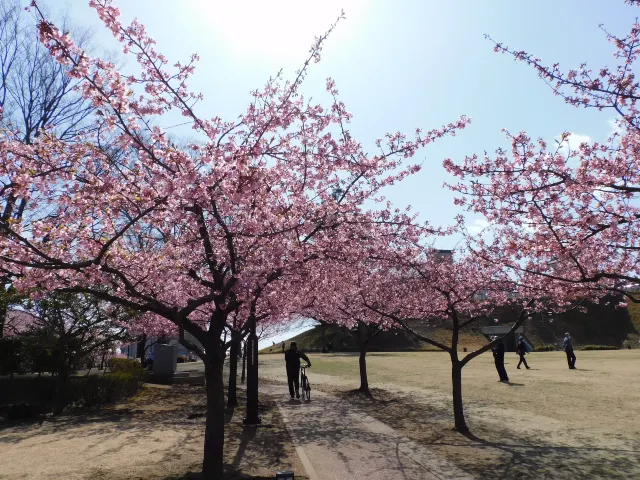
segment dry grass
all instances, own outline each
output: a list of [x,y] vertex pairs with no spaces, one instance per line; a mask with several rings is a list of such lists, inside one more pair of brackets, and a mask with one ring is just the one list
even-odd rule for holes
[[[512,384],[500,384],[489,353],[471,362],[463,372],[463,386],[467,421],[475,437],[469,439],[454,432],[450,401],[450,371],[448,355],[441,353],[370,353],[368,363],[370,385],[374,388],[374,401],[349,392],[359,386],[357,355],[312,355],[313,368],[309,373],[313,387],[349,397],[360,408],[413,439],[433,448],[449,460],[480,478],[540,478],[557,479],[592,478],[640,478],[640,350],[578,352],[577,370],[569,370],[563,352],[534,353],[527,356],[531,370],[516,370],[516,354],[508,354],[507,367]],[[261,376],[281,382],[285,375],[281,358],[263,357]]]
[[[201,467],[204,432],[205,395],[203,387],[181,386],[154,386],[148,385],[136,398],[98,413],[65,415],[39,423],[14,425],[0,430],[0,479],[26,479],[33,480],[54,478],[112,480],[123,479],[148,480],[152,479],[175,480],[186,478],[197,478]],[[242,478],[272,478],[276,470],[283,469],[303,471],[278,410],[272,400],[263,396],[261,400],[264,426],[258,429],[243,429],[244,407],[227,412],[225,459],[229,479]],[[238,399],[244,404],[242,396]]]

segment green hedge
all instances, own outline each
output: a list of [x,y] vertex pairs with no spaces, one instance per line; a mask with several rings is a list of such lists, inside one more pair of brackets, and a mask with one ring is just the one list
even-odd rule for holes
[[0,405],[16,404],[25,402],[28,403],[36,403],[49,405],[53,400],[53,395],[55,388],[57,377],[45,376],[40,378],[33,376],[25,376],[11,379],[7,377],[0,378]]
[[534,348],[534,352],[539,352],[554,351],[558,349],[553,345],[541,345],[543,346],[538,346]]
[[142,378],[144,371],[142,364],[137,360],[122,358],[115,358],[111,360],[111,371],[114,373],[127,373],[137,378]]
[[585,351],[596,350],[617,350],[620,348],[619,347],[608,345],[586,345],[581,348],[581,350]]
[[25,377],[12,379],[8,378],[0,379],[0,412],[18,412],[11,418],[28,418],[27,416],[21,417],[21,412],[30,412],[47,413],[53,410],[54,405],[62,405],[62,410],[67,410],[79,408],[97,408],[136,395],[142,383],[142,374],[134,374],[120,371],[103,375],[93,375],[81,377],[72,377],[60,397],[56,398],[56,390],[58,377]]
[[136,394],[141,384],[141,374],[137,375],[121,371],[100,376],[90,376],[79,379],[75,378],[71,380],[70,397],[67,405],[73,407],[98,407],[130,397]]

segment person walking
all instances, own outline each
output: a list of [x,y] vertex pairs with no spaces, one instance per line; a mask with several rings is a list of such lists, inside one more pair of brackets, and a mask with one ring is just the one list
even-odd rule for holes
[[[292,400],[294,397],[294,392],[296,398],[300,398],[299,386],[300,380],[300,359],[306,360],[308,368],[312,365],[308,357],[303,353],[298,350],[296,342],[291,342],[289,349],[285,353],[286,370],[287,374],[289,390],[291,398]],[[295,392],[293,391],[295,386]]]
[[[500,342],[496,343],[492,349],[495,365],[501,382],[510,382],[504,365],[505,347],[501,340]],[[493,341],[497,339],[497,335],[490,338]]]
[[576,361],[576,357],[573,349],[570,334],[567,332],[565,335],[563,342],[563,348],[566,354],[568,363],[569,369],[576,369],[575,365]]
[[517,366],[517,369],[520,369],[520,367],[523,362],[527,370],[530,368],[527,363],[525,357],[525,356],[527,352],[527,348],[523,336],[519,336],[519,338],[518,342],[516,346],[516,353],[520,356],[520,360]]
[[282,353],[285,353],[285,343],[283,340],[282,345]]

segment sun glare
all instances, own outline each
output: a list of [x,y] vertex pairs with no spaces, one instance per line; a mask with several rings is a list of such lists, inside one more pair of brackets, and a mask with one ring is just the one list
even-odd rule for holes
[[307,52],[315,37],[325,32],[344,10],[347,16],[357,14],[362,5],[362,0],[324,0],[320,3],[302,0],[237,0],[233,2],[224,2],[199,0],[199,10],[207,13],[207,18],[200,19],[210,25],[204,34],[214,36],[225,42],[225,47],[236,55],[266,56],[270,59],[287,60],[298,60]]

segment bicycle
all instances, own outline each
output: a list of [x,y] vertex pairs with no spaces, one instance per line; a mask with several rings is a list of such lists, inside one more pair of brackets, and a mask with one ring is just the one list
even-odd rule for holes
[[307,366],[301,366],[301,382],[302,398],[301,396],[302,401],[310,401],[310,397],[311,389],[310,384],[308,378],[306,374],[306,368],[309,368],[308,364]]

